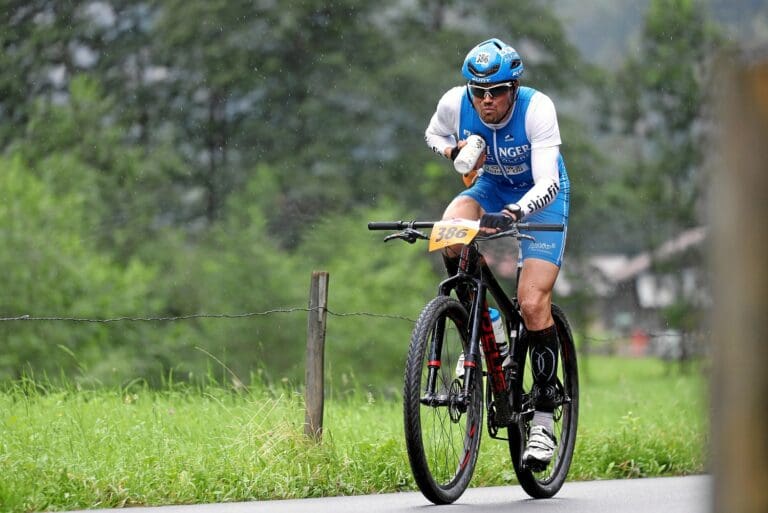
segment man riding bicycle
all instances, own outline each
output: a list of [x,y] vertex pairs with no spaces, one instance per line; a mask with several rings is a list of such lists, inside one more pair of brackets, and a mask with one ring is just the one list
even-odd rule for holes
[[[533,465],[548,464],[557,445],[553,432],[553,413],[557,396],[558,337],[551,311],[552,291],[561,266],[566,236],[569,206],[569,180],[559,148],[561,141],[555,108],[549,97],[533,88],[521,86],[519,81],[524,69],[520,56],[511,46],[495,38],[481,43],[470,50],[463,63],[462,73],[469,83],[451,89],[442,96],[425,132],[426,143],[437,153],[454,161],[470,135],[480,135],[487,145],[472,170],[463,176],[468,188],[454,198],[445,210],[443,219],[458,218],[480,220],[481,230],[493,232],[507,228],[511,222],[524,219],[530,222],[563,224],[566,228],[563,232],[535,232],[535,241],[523,240],[520,244],[522,264],[517,293],[524,323],[534,377],[535,412],[524,460]],[[457,271],[460,247],[448,247],[443,254],[447,271],[452,275]]]

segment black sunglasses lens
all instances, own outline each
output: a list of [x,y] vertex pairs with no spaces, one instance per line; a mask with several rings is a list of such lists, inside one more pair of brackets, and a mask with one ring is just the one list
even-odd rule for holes
[[485,90],[478,87],[472,86],[470,86],[470,90],[473,96],[480,99],[484,98],[485,92]]
[[474,97],[484,99],[486,92],[490,94],[494,99],[504,94],[509,92],[510,88],[509,86],[500,86],[487,89],[475,86],[470,86],[470,91]]
[[489,91],[494,98],[498,97],[509,92],[510,88],[507,86],[500,86],[490,89]]

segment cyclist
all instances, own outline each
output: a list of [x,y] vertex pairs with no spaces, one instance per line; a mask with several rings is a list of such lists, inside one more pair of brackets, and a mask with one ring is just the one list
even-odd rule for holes
[[[479,44],[468,52],[461,71],[468,84],[450,89],[441,98],[425,132],[426,143],[437,153],[454,161],[470,135],[481,135],[487,146],[472,171],[463,175],[467,188],[451,201],[444,213],[443,219],[461,218],[479,220],[482,231],[495,232],[522,218],[529,222],[567,224],[569,207],[569,181],[559,148],[561,141],[554,104],[548,96],[519,82],[525,66],[515,49],[495,37]],[[522,240],[520,246],[522,266],[517,292],[529,345],[534,378],[534,399],[536,408],[524,457],[526,463],[545,466],[551,460],[557,443],[553,434],[553,413],[557,396],[558,336],[551,313],[552,290],[561,266],[566,236],[564,232],[534,232],[535,241]],[[447,271],[453,275],[457,270],[460,247],[445,248],[443,256]]]

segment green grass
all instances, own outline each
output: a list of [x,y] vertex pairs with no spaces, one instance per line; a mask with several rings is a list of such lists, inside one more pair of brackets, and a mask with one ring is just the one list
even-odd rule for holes
[[[0,395],[0,511],[30,511],[288,498],[414,490],[404,448],[400,401],[383,400],[361,394],[326,402],[324,440],[318,445],[303,437],[304,402],[298,394],[262,389],[236,391],[215,385],[206,387],[172,386],[158,392],[137,385],[124,389],[79,390],[22,380]],[[586,479],[703,473],[706,457],[706,382],[699,371],[683,375],[668,372],[660,362],[591,357],[588,376],[582,376],[580,429],[570,479]],[[485,436],[472,486],[515,483],[506,445]]]

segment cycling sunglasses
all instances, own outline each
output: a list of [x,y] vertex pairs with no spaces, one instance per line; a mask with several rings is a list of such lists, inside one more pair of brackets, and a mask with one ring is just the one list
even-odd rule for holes
[[485,87],[469,83],[468,86],[470,92],[475,98],[483,99],[486,94],[490,94],[494,99],[504,94],[508,93],[513,86],[513,81],[500,84],[495,84],[489,87]]

